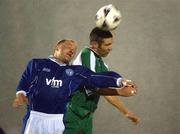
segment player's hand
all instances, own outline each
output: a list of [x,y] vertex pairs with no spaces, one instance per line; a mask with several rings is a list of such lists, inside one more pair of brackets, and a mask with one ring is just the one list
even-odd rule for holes
[[116,89],[119,95],[126,97],[133,96],[137,94],[137,89],[133,87],[129,86],[124,86],[120,88],[118,88]]
[[27,98],[23,93],[18,93],[16,96],[16,97],[13,102],[12,106],[16,108],[17,107],[28,103],[28,99]]
[[136,125],[140,123],[140,118],[135,115],[134,113],[130,112],[129,112],[124,115],[134,123],[136,124]]
[[130,80],[125,79],[127,80],[122,80],[122,82],[123,86],[127,86],[132,87],[136,89],[137,89],[137,85],[135,84],[136,83]]
[[126,96],[124,97],[133,96],[137,94],[137,86],[133,81],[129,80],[122,80],[122,85],[124,85],[120,88],[118,89],[122,89],[118,91],[119,93],[120,94],[122,95],[120,96]]

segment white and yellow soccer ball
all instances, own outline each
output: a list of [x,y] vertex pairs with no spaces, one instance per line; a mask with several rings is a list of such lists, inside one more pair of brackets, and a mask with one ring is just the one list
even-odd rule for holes
[[105,6],[104,6],[100,8],[97,12],[95,17],[95,21],[96,27],[101,28],[103,30],[111,31],[117,28],[120,23],[122,20],[122,16],[120,10],[117,9],[114,5],[110,4]]

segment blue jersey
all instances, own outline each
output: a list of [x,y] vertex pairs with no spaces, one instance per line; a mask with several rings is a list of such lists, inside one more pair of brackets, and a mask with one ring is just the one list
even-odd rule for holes
[[108,72],[96,73],[85,67],[76,65],[69,65],[61,66],[53,61],[49,59],[32,59],[28,64],[25,70],[17,87],[17,91],[23,90],[26,93],[29,100],[30,109],[36,111],[52,114],[61,114],[65,113],[66,109],[66,104],[70,95],[76,90],[80,87],[83,87],[94,90],[98,87],[117,87],[117,79],[122,77],[120,75],[114,72]]

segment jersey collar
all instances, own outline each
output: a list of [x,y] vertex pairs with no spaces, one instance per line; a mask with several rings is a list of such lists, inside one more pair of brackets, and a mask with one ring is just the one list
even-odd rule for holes
[[92,49],[93,48],[87,47],[89,49],[93,52],[96,56],[97,57],[101,59],[102,59],[102,57],[98,55],[99,54]]
[[61,66],[66,66],[68,64],[63,63],[65,64],[63,64],[57,61],[57,59],[52,55],[51,55],[47,58]]

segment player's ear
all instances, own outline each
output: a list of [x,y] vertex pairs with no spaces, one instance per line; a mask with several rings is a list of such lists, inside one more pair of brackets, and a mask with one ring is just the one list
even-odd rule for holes
[[59,47],[58,49],[58,45],[54,46],[54,54],[57,50],[58,52]]
[[98,47],[98,43],[96,41],[92,41],[91,44],[92,49],[97,49]]
[[57,44],[55,47],[54,45],[54,51],[58,50]]
[[56,50],[60,50],[59,49],[62,45],[60,47],[60,44],[57,44],[54,49]]

